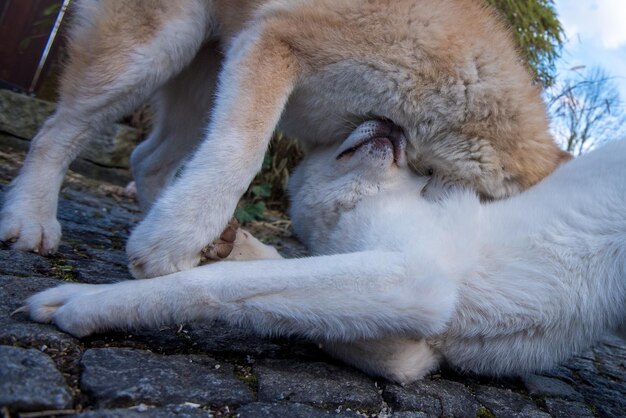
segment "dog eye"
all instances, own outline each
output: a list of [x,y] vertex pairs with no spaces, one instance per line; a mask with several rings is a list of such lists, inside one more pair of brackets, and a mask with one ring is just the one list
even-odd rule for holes
[[427,170],[427,174],[428,176],[432,176],[434,172],[435,171],[431,168],[428,168]]

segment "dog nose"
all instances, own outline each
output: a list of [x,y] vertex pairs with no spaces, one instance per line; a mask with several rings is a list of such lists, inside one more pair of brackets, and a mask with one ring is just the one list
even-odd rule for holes
[[401,138],[400,137],[404,136],[404,132],[403,132],[402,128],[390,121],[386,123],[390,124],[389,125],[389,138],[393,141],[397,141]]
[[386,121],[388,125],[389,132],[387,136],[393,145],[394,159],[397,163],[404,160],[404,155],[406,148],[406,138],[403,129],[397,125],[390,121]]
[[400,137],[404,135],[402,128],[397,125],[391,119],[383,118],[369,121],[362,124],[358,129],[363,131],[366,134],[372,137],[381,136],[387,137],[391,140],[396,141],[400,139]]

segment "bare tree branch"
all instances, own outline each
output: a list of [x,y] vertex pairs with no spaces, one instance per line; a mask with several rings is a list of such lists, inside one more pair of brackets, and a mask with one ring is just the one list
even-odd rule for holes
[[546,100],[552,119],[552,126],[554,134],[563,145],[566,150],[577,155],[589,151],[599,144],[626,136],[626,113],[624,105],[616,89],[613,77],[608,76],[604,70],[596,68],[583,72],[576,72],[575,75],[557,84],[547,93]]

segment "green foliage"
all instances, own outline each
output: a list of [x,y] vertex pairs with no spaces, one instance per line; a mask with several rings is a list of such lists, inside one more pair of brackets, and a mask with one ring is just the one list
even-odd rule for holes
[[270,197],[271,195],[271,185],[268,183],[263,183],[251,187],[251,193],[255,196],[261,197],[263,198]]
[[58,14],[61,8],[61,4],[53,4],[42,10],[39,19],[33,22],[32,27],[32,33],[26,38],[20,41],[18,48],[20,51],[24,51],[30,47],[33,40],[50,36],[50,32],[56,20]]
[[236,209],[234,215],[237,220],[241,224],[258,220],[263,219],[263,216],[266,209],[265,203],[262,201],[251,202],[247,201],[243,201]]
[[289,174],[302,158],[302,153],[296,142],[278,134],[273,139],[265,156],[261,171],[256,177],[235,212],[235,216],[240,223],[244,223],[263,219],[265,209],[285,210],[288,205],[286,191]]
[[521,52],[530,68],[533,72],[537,81],[545,87],[553,84],[556,72],[555,63],[559,57],[565,36],[554,7],[554,0],[484,0],[489,4],[495,7],[510,26]]
[[239,222],[241,224],[262,219],[266,208],[265,202],[261,199],[265,199],[271,196],[271,185],[265,181],[264,176],[271,164],[272,157],[267,153],[264,158],[261,172],[253,182],[245,196],[236,209],[234,215]]

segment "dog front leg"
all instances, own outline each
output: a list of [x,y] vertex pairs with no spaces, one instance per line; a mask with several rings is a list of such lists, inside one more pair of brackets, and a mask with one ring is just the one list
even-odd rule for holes
[[32,319],[42,322],[53,321],[62,329],[77,336],[84,336],[97,331],[152,326],[202,319],[219,319],[234,324],[246,324],[261,333],[306,336],[319,341],[349,341],[384,338],[390,334],[418,336],[431,335],[442,331],[453,313],[456,296],[455,285],[433,263],[426,260],[417,269],[415,259],[396,252],[369,251],[357,253],[295,259],[222,262],[146,281],[130,281],[107,285],[66,285],[48,290],[31,297],[27,303]]
[[[57,251],[61,236],[61,228],[56,216],[59,191],[67,168],[88,141],[105,127],[147,100],[155,90],[192,60],[210,31],[208,11],[204,0],[189,0],[184,2],[162,2],[162,7],[151,7],[141,2],[125,2],[95,1],[73,2],[75,18],[70,33],[69,51],[70,61],[63,74],[58,107],[54,115],[48,119],[33,140],[21,171],[6,194],[3,208],[0,214],[0,241],[14,241],[13,248],[48,254]],[[137,8],[144,8],[143,13],[136,13]]]
[[289,46],[269,32],[252,28],[240,34],[226,55],[225,64],[219,79],[217,97],[207,136],[187,165],[180,178],[161,195],[144,219],[133,232],[127,244],[131,272],[137,277],[153,277],[191,268],[199,264],[202,248],[217,237],[233,213],[238,201],[261,166],[265,150],[296,81],[297,65]]

